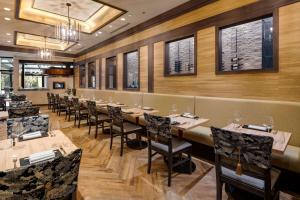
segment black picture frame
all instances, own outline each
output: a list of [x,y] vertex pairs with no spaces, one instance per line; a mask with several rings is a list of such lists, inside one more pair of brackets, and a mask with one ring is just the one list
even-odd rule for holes
[[[106,78],[105,82],[106,84],[106,90],[117,90],[117,84],[118,86],[117,81],[117,57],[115,56],[110,57],[106,58],[106,68],[105,72]],[[113,67],[113,77],[114,75],[113,80],[113,88],[109,87],[109,68],[112,67]],[[114,63],[112,62],[116,63],[114,65],[110,65],[109,62]]]
[[65,89],[65,82],[53,82],[53,89]]
[[[135,50],[130,51],[123,54],[123,90],[134,91],[140,91],[140,81],[141,83],[140,78],[140,53],[139,49],[135,49]],[[138,58],[137,56],[138,64],[138,87],[136,88],[132,88],[128,87],[127,83],[128,75],[128,69],[127,58],[127,54],[132,53],[134,52],[137,52]]]

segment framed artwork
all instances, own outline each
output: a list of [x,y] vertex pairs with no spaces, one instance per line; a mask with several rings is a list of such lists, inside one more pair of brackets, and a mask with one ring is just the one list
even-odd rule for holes
[[196,47],[195,36],[193,35],[182,38],[166,42],[165,49],[165,71],[164,69],[165,76],[195,75],[197,73],[196,70],[196,61],[195,57],[196,53]]
[[262,17],[258,19],[253,20],[237,24],[219,28],[218,33],[217,46],[218,54],[217,62],[216,73],[232,73],[236,72],[257,71],[273,71],[278,68],[275,60],[276,56],[275,39],[275,31],[273,21],[273,15],[270,16]]
[[85,64],[81,65],[79,67],[79,87],[81,88],[85,88],[86,86],[86,71]]
[[53,89],[65,89],[65,82],[53,82]]
[[95,62],[92,62],[88,63],[88,88],[96,88],[96,67]]
[[139,90],[140,77],[139,76],[140,71],[139,66],[139,51],[137,50],[130,52],[124,54],[124,85],[124,89],[127,90]]
[[117,60],[116,56],[112,56],[114,57],[107,58],[106,61],[106,89],[114,90],[117,89]]

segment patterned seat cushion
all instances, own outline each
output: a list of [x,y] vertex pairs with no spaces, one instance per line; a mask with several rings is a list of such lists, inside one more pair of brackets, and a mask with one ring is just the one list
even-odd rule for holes
[[[173,137],[172,140],[172,153],[175,153],[180,151],[184,149],[190,148],[192,147],[192,143],[191,145],[190,143],[180,139],[176,138]],[[154,142],[156,141],[152,140],[151,143],[152,146],[159,149],[165,151],[163,152],[168,152],[168,145],[166,145],[162,143]]]

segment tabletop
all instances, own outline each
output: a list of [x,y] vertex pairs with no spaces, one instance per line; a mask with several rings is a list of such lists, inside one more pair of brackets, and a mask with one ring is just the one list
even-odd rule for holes
[[140,108],[123,108],[122,110],[124,113],[125,114],[135,118],[139,117],[144,115],[144,113],[152,114],[154,113],[158,113],[159,111],[154,109],[148,110],[147,110]]
[[6,120],[8,117],[8,111],[1,111],[0,114],[0,120]]
[[250,134],[262,136],[268,136],[273,138],[274,140],[272,149],[273,149],[272,151],[276,153],[284,153],[285,150],[287,146],[291,136],[291,133],[282,131],[274,131],[274,130],[270,133],[262,131],[255,130],[244,128],[241,127],[243,126],[236,126],[236,125],[232,123],[222,129],[235,132],[240,133]]
[[169,115],[168,117],[172,118],[172,122],[173,120],[180,123],[176,125],[173,125],[171,126],[179,130],[183,131],[191,129],[196,127],[200,125],[209,121],[209,119],[201,118],[195,119],[191,118],[183,117],[177,114],[173,115]]
[[[0,149],[0,156],[1,160],[0,165],[0,171],[4,171],[15,168],[14,167],[13,158],[14,155],[18,158],[17,164],[16,162],[17,167],[20,167],[20,164],[19,159],[22,158],[30,156],[31,154],[45,151],[53,149],[53,150],[62,148],[65,151],[61,152],[64,156],[72,152],[78,148],[71,142],[71,141],[68,137],[64,135],[62,131],[58,130],[52,132],[55,136],[51,137],[49,136],[20,142],[16,141],[16,145],[7,149]],[[9,139],[5,140],[0,141],[0,146],[8,145],[12,141]]]

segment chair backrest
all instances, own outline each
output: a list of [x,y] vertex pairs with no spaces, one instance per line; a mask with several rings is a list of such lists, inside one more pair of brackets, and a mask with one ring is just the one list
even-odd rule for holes
[[22,129],[23,129],[21,134],[23,134],[37,131],[41,131],[41,133],[46,133],[48,132],[49,120],[49,116],[47,115],[38,115],[40,116],[35,116],[20,118],[12,118],[7,120],[7,130],[8,138],[11,138],[12,134],[17,134],[16,132],[16,128],[17,124],[22,123]]
[[[45,162],[19,168],[11,170],[4,172],[0,172],[0,182],[2,187],[0,187],[1,199],[44,199],[68,199],[76,190],[80,164],[82,153],[82,149],[77,149],[70,154],[65,157],[61,156],[52,161]],[[40,176],[36,176],[37,173]]]
[[121,107],[109,106],[109,105],[107,106],[108,114],[109,116],[112,121],[112,124],[121,128],[122,130],[123,126],[123,123],[124,119],[122,113]]
[[12,101],[11,103],[10,101],[9,108],[21,108],[28,107],[32,107],[32,102],[30,101]]
[[6,103],[5,98],[6,100],[6,96],[2,96],[1,94],[0,99],[0,104],[4,104],[5,106]]
[[11,118],[17,118],[33,116],[39,115],[39,111],[40,107],[35,107],[31,106],[31,107],[12,108],[9,108],[8,111],[8,117]]
[[50,94],[51,93],[47,92],[47,98],[50,98]]
[[172,138],[171,129],[170,123],[171,125],[171,121],[169,117],[165,117],[157,116],[146,113],[144,113],[144,115],[146,122],[146,126],[148,139],[153,140],[162,143],[171,145],[170,144]]
[[74,107],[76,111],[80,111],[80,108],[81,106],[78,98],[72,98],[72,100]]
[[97,118],[98,113],[97,112],[96,102],[94,101],[87,101],[87,106],[89,115],[91,116],[95,116]]
[[22,95],[18,95],[15,94],[11,95],[11,100],[14,101],[25,101],[26,99],[26,95],[20,94]]
[[240,161],[242,172],[243,173],[257,178],[264,179],[266,175],[269,171],[271,167],[271,157],[273,141],[273,137],[264,136],[260,136],[233,132],[217,128],[211,127],[212,132],[213,136],[214,145],[216,160],[216,164],[217,176],[222,174],[220,171],[222,166],[236,171],[237,165]]

